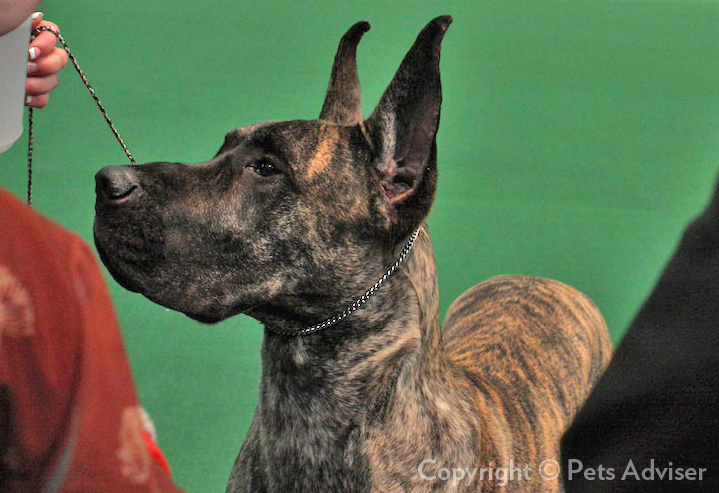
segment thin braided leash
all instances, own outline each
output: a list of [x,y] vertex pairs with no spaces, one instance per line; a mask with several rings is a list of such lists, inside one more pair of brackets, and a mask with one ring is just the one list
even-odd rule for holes
[[[384,274],[380,277],[376,283],[350,305],[341,312],[318,323],[296,332],[286,331],[273,328],[269,330],[277,333],[290,336],[298,336],[310,334],[327,328],[334,325],[343,320],[357,310],[363,307],[387,279],[392,276],[409,255],[420,233],[419,228],[413,232],[396,260]],[[61,34],[54,28],[50,26],[42,26],[32,30],[31,40],[44,31],[53,32],[67,53],[74,66],[97,105],[132,165],[136,165],[135,161],[108,114],[75,58]],[[28,118],[28,204],[32,206],[32,171],[34,134],[33,129],[33,108],[30,106]]]
[[[34,29],[31,34],[31,39],[37,37],[41,32],[46,31],[52,32],[57,38],[64,48],[83,82],[87,88],[112,131],[131,163],[135,165],[136,163],[134,159],[109,116],[107,112],[93,88],[87,79],[85,75],[60,32],[53,27],[49,26],[41,26]],[[28,178],[27,199],[28,205],[32,205],[32,175],[34,131],[33,132],[34,119],[33,108],[30,106],[28,114]]]

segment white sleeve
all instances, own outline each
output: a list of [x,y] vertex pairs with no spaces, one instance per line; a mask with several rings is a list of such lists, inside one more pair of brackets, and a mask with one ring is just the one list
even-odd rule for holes
[[0,37],[0,89],[0,141],[0,153],[10,148],[23,132],[23,112],[25,92],[25,83],[27,71],[28,49],[30,38],[31,19],[29,18],[14,30]]

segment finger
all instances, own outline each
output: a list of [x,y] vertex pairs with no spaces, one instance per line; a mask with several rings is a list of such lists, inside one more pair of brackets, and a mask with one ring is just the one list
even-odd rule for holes
[[[51,53],[57,42],[56,36],[51,32],[43,31],[30,43],[29,52],[29,58],[31,62]],[[46,21],[42,21],[39,26],[47,26],[54,27],[59,33],[59,29],[56,24]]]
[[65,50],[61,48],[54,48],[53,52],[48,55],[37,60],[28,62],[28,76],[44,76],[53,74],[59,72],[68,62],[68,56]]
[[31,28],[34,29],[39,26],[40,22],[41,22],[43,17],[43,13],[41,12],[35,12],[34,14],[33,12],[31,19],[32,19],[32,23]]
[[26,96],[26,100],[25,104],[30,107],[37,108],[41,108],[45,107],[49,99],[49,95],[47,94],[36,96],[29,96],[31,95]]
[[28,77],[26,81],[26,94],[32,96],[36,96],[48,93],[58,85],[59,81],[57,74],[53,74],[43,77]]

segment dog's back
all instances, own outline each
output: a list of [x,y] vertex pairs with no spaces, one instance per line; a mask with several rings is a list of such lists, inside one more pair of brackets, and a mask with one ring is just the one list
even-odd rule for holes
[[[606,325],[599,310],[589,298],[572,287],[554,280],[525,276],[498,276],[470,288],[452,304],[447,313],[443,334],[444,343],[448,357],[474,383],[477,402],[484,420],[482,427],[487,443],[494,443],[496,465],[508,466],[510,458],[517,467],[529,466],[537,477],[538,468],[545,459],[557,460],[559,439],[608,363],[611,352],[611,343]],[[551,480],[548,489],[553,490],[557,481]],[[550,478],[554,474],[550,469],[546,474]]]

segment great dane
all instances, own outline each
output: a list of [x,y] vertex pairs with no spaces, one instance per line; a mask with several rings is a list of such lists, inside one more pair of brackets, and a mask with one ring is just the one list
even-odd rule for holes
[[[559,438],[607,364],[611,351],[607,328],[599,311],[585,295],[558,281],[522,276],[495,277],[468,290],[450,307],[443,330],[439,324],[437,274],[426,220],[434,198],[438,174],[436,137],[441,113],[440,44],[452,18],[446,15],[432,20],[420,33],[372,114],[364,120],[355,57],[357,44],[370,24],[358,22],[341,38],[320,119],[269,122],[233,129],[212,160],[194,164],[155,162],[137,166],[111,166],[98,172],[95,237],[102,259],[120,285],[207,324],[243,313],[264,323],[259,406],[230,477],[228,492],[558,491],[560,484],[552,467],[540,475],[540,465],[559,460]],[[506,475],[521,470],[522,477],[508,482]]]

